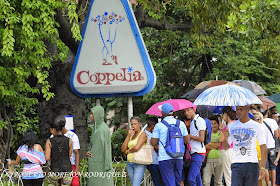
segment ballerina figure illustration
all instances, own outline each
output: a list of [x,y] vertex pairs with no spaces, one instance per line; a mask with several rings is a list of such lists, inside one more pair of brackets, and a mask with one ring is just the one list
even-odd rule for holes
[[117,66],[118,62],[117,57],[114,53],[113,47],[117,37],[117,26],[125,20],[125,18],[113,12],[111,14],[107,14],[109,13],[105,11],[103,15],[99,15],[94,18],[90,20],[98,24],[99,32],[101,40],[103,45],[102,50],[103,60],[102,64],[105,65],[112,65],[114,62]]

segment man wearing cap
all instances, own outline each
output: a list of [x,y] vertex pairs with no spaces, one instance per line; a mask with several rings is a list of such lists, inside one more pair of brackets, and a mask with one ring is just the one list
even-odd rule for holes
[[192,107],[184,109],[184,114],[187,118],[191,120],[190,129],[190,135],[191,157],[191,164],[188,176],[188,182],[189,186],[195,186],[197,185],[202,186],[202,183],[200,171],[203,160],[204,160],[206,151],[204,143],[206,124],[205,120],[197,114],[195,112],[195,107]]
[[[261,179],[265,176],[265,166],[267,158],[267,152],[265,132],[262,131],[263,127],[259,124],[249,118],[248,114],[250,107],[248,106],[236,106],[236,114],[239,119],[227,126],[227,128],[224,133],[223,147],[226,151],[230,146],[229,144],[233,143],[232,165],[231,166],[232,173],[231,184],[232,186],[251,185],[258,185],[258,178]],[[258,161],[257,144],[257,140],[259,144],[261,151],[261,156],[260,167]]]
[[[180,182],[182,177],[183,161],[183,157],[175,159],[174,159],[167,154],[165,150],[166,141],[168,129],[162,122],[160,122],[156,124],[152,134],[151,145],[155,146],[159,145],[159,156],[158,156],[160,172],[163,180],[164,184],[170,186],[180,186]],[[172,116],[173,114],[173,107],[170,103],[166,103],[159,107],[161,111],[164,122],[165,120],[169,125],[173,126],[175,125],[177,120]],[[181,131],[184,141],[185,144],[189,143],[189,139],[187,130],[185,125],[181,120],[180,123],[179,127]]]

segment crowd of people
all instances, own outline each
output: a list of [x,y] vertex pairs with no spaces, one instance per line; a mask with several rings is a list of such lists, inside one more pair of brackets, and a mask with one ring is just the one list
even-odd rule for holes
[[[137,117],[131,117],[131,128],[122,146],[122,151],[127,157],[127,168],[129,177],[133,186],[139,186],[143,178],[146,167],[151,174],[155,186],[165,185],[172,186],[191,185],[189,186],[203,185],[207,186],[212,185],[231,185],[235,186],[244,185],[280,185],[280,167],[278,163],[280,158],[279,147],[279,115],[275,106],[263,112],[255,105],[231,107],[227,106],[222,109],[222,114],[218,114],[208,118],[202,118],[196,112],[196,106],[184,109],[184,117],[179,120],[173,112],[172,104],[166,103],[159,107],[162,114],[162,118],[149,117],[146,122],[148,126],[143,132],[141,129],[141,119]],[[139,151],[143,145],[147,144],[148,139],[154,148],[153,161],[150,165],[137,164],[133,162],[133,153]],[[175,158],[170,155],[170,148],[172,148],[173,138],[179,142],[180,136],[185,146],[183,155]],[[177,128],[180,130],[179,134],[170,137],[170,128]],[[176,149],[174,152],[179,153],[181,148],[179,143],[174,142]]]
[[[65,186],[80,186],[79,180],[80,172],[79,168],[80,164],[80,144],[78,136],[73,132],[65,128],[66,120],[63,115],[58,115],[50,125],[50,129],[51,137],[46,141],[44,151],[33,131],[25,132],[22,140],[22,144],[17,151],[17,157],[15,161],[9,161],[8,165],[17,165],[22,161],[24,165],[22,175],[23,186],[42,186],[42,184],[50,186],[56,186],[60,185]],[[111,137],[109,128],[104,121],[105,113],[103,107],[97,106],[90,110],[90,120],[95,123],[90,140],[89,150],[86,154],[88,161],[88,172],[99,173],[88,177],[88,185],[113,185],[112,162]],[[50,172],[43,171],[41,165],[46,164],[47,160],[50,164]]]
[[[146,119],[147,127],[143,131],[141,119],[135,116],[130,119],[131,127],[121,149],[127,158],[127,172],[133,186],[140,186],[146,169],[147,168],[150,173],[155,186],[207,185],[280,185],[280,155],[279,151],[280,145],[279,116],[276,107],[261,112],[259,107],[254,105],[231,107],[227,106],[222,109],[222,114],[218,114],[208,118],[202,118],[196,111],[196,106],[183,109],[184,117],[178,119],[175,115],[171,104],[165,103],[159,107],[163,118],[150,117]],[[64,116],[60,115],[50,125],[51,137],[46,141],[44,151],[33,131],[26,132],[22,140],[22,145],[18,148],[16,161],[8,161],[8,165],[17,165],[22,161],[24,165],[22,175],[23,184],[28,186],[35,185],[42,185],[44,178],[46,185],[80,185],[78,176],[80,160],[80,145],[78,136],[65,128],[66,121]],[[90,110],[90,120],[95,123],[90,140],[89,150],[86,154],[88,161],[88,172],[101,173],[108,176],[92,176],[88,178],[88,185],[113,185],[111,140],[110,131],[104,120],[105,112],[101,106],[96,106]],[[151,143],[153,147],[152,162],[148,164],[134,163],[134,153],[139,151],[143,146]],[[50,173],[46,176],[40,166],[50,160]],[[143,160],[150,158],[143,156]]]

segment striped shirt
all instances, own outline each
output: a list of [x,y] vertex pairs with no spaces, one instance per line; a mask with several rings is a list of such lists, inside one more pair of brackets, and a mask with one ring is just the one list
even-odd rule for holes
[[42,178],[44,177],[42,169],[43,168],[39,165],[41,164],[45,164],[46,162],[46,160],[43,152],[38,151],[33,149],[29,150],[28,151],[28,147],[24,145],[21,145],[17,151],[17,153],[21,158],[22,161],[26,160],[32,162],[29,164],[24,164],[22,175],[22,179],[35,179]]

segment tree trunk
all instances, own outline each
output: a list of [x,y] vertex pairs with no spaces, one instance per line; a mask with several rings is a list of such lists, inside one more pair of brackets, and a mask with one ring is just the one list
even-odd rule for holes
[[47,101],[41,98],[39,105],[39,121],[40,135],[41,143],[44,144],[51,134],[49,129],[50,123],[54,121],[55,117],[59,115],[72,115],[74,120],[74,132],[78,135],[80,142],[81,148],[80,152],[81,158],[84,158],[87,150],[88,133],[87,126],[87,112],[86,108],[85,99],[79,97],[74,94],[70,86],[70,79],[72,68],[75,58],[74,54],[70,51],[65,63],[58,62],[54,62],[51,70],[50,71],[49,80],[51,87],[51,91],[55,93],[55,97]]

